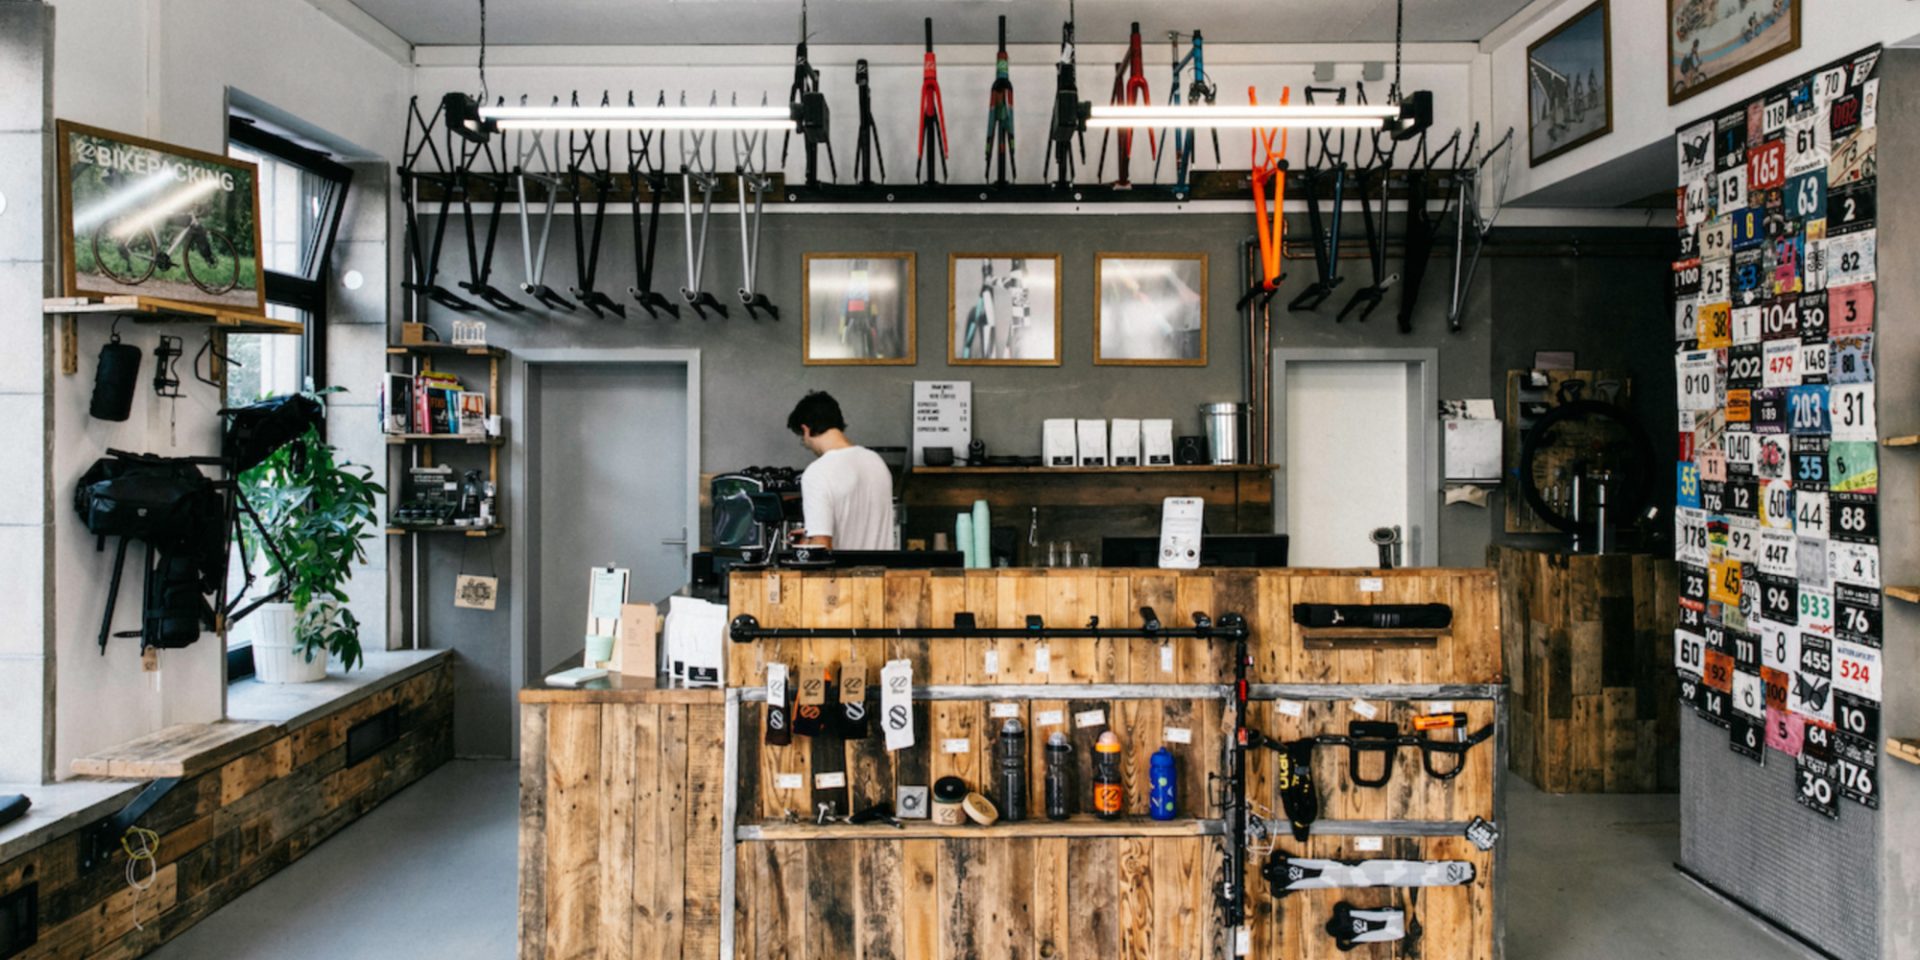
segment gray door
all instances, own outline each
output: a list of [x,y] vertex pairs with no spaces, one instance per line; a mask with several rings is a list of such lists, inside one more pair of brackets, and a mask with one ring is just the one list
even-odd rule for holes
[[688,504],[687,368],[679,363],[564,363],[539,365],[532,384],[532,531],[533,624],[538,630],[531,669],[543,671],[583,648],[588,605],[589,570],[597,564],[630,569],[629,602],[656,602],[682,587],[688,579]]

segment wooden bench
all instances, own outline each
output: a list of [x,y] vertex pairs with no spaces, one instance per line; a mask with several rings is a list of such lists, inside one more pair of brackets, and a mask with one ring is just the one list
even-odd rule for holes
[[175,724],[128,742],[73,760],[70,768],[75,775],[124,779],[186,778],[214,769],[229,760],[263,746],[279,733],[279,727],[270,723],[226,720],[209,723]]

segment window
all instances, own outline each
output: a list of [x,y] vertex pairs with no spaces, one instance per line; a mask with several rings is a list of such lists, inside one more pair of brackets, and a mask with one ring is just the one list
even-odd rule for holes
[[[330,256],[352,172],[326,155],[266,128],[254,118],[235,113],[229,119],[229,156],[256,164],[260,173],[260,265],[269,316],[303,322],[304,336],[237,334],[226,337],[225,400],[230,406],[250,403],[263,398],[326,385],[326,293]],[[228,679],[239,679],[253,674],[251,651],[243,630],[229,634]],[[244,562],[238,543],[229,570],[229,594],[247,603],[254,598],[240,596],[244,583]]]

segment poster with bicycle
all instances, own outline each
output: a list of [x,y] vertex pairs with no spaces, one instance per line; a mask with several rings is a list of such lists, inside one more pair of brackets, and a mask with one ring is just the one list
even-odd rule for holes
[[[1840,816],[1840,799],[1877,808],[1878,715],[1883,679],[1877,417],[1873,359],[1877,265],[1875,123],[1860,105],[1877,97],[1878,49],[1874,47],[1678,130],[1677,214],[1683,214],[1676,276],[1706,263],[1694,254],[1731,227],[1732,283],[1675,283],[1676,310],[1691,309],[1695,324],[1675,329],[1682,463],[1676,496],[1697,507],[1677,511],[1675,559],[1683,566],[1682,621],[1695,625],[1676,631],[1677,669],[1702,717],[1725,728],[1733,718],[1713,693],[1734,691],[1736,709],[1753,706],[1739,692],[1765,691],[1765,736],[1760,749],[1738,723],[1729,732],[1731,750],[1763,765],[1782,752],[1795,764],[1797,802],[1829,818]],[[1713,637],[1726,636],[1735,655],[1730,677],[1713,674]],[[1759,658],[1740,658],[1749,631],[1760,639]],[[1731,317],[1724,332],[1706,320],[1722,310]],[[1771,282],[1744,283],[1742,267]],[[1701,139],[1707,128],[1726,134],[1712,142]]]
[[260,239],[256,167],[221,156],[61,120],[58,125],[60,230],[64,268],[63,291],[66,296],[140,296],[252,314],[264,313],[264,294],[256,262]]
[[[1799,48],[1801,40],[1801,0],[1668,0],[1667,46],[1670,104],[1675,104]],[[1768,116],[1765,101],[1757,101],[1763,130]]]

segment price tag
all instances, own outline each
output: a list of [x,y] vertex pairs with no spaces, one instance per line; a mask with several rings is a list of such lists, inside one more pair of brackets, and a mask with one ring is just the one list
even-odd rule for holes
[[1355,849],[1360,852],[1381,852],[1384,846],[1383,838],[1378,836],[1361,836],[1354,839]]
[[801,705],[822,705],[826,703],[827,669],[826,665],[809,665],[801,667],[797,702]]
[[1075,726],[1078,730],[1105,725],[1107,721],[1104,710],[1098,709],[1076,713],[1074,717]]
[[769,705],[784,706],[786,699],[788,668],[784,662],[774,662],[766,664],[766,700]]
[[1043,710],[1036,713],[1034,723],[1035,727],[1059,726],[1064,725],[1064,716],[1061,710]]
[[1376,593],[1384,591],[1384,584],[1382,578],[1361,578],[1358,583],[1358,588],[1361,593]]
[[1372,704],[1361,700],[1356,699],[1350,702],[1350,708],[1353,713],[1370,720],[1377,717],[1379,711]]
[[983,674],[990,676],[997,675],[999,671],[999,655],[997,649],[989,649],[984,652]]
[[1275,706],[1278,713],[1285,716],[1297,718],[1302,716],[1304,712],[1303,705],[1297,701],[1281,699],[1275,701]]
[[1048,674],[1051,670],[1051,663],[1050,646],[1044,642],[1037,645],[1034,649],[1033,671],[1037,674]]
[[1160,670],[1164,673],[1174,673],[1174,647],[1170,644],[1163,644],[1159,649]]
[[990,716],[995,719],[1017,718],[1020,712],[1018,703],[1009,702],[995,702],[990,705]]
[[1235,929],[1235,956],[1246,956],[1250,954],[1252,945],[1250,928],[1242,926]]
[[815,789],[825,790],[845,787],[847,783],[846,774],[842,772],[826,772],[813,775]]
[[943,740],[941,744],[943,753],[950,754],[965,754],[971,752],[972,746],[971,740],[967,738],[951,738]]
[[781,575],[775,572],[769,572],[764,575],[763,588],[765,600],[768,605],[778,605],[781,601]]
[[887,662],[881,672],[883,725],[885,732],[887,750],[892,751],[914,746],[915,738],[912,716],[912,670],[910,661],[902,659]]
[[1192,742],[1192,734],[1189,728],[1169,727],[1164,729],[1164,737],[1167,743],[1188,744]]
[[776,790],[796,790],[803,789],[805,785],[804,775],[795,773],[776,774]]

